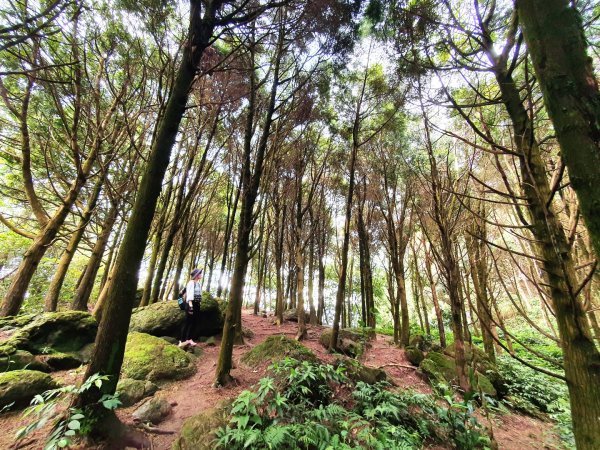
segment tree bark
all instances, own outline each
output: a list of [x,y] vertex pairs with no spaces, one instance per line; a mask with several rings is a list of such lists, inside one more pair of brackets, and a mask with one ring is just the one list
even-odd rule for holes
[[[597,80],[593,71],[593,62],[586,52],[587,43],[582,24],[582,19],[575,5],[568,0],[516,0],[516,5],[522,29],[549,115],[553,123],[563,159],[568,169],[571,185],[577,194],[581,214],[585,221],[596,256],[600,259],[600,197],[597,192],[600,181],[600,94]],[[596,422],[597,433],[577,440],[578,448],[600,443],[600,428]]]

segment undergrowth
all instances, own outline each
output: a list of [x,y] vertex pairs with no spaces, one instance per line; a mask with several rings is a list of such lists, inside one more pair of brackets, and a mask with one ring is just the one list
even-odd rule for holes
[[274,376],[261,379],[255,391],[243,391],[232,404],[229,424],[217,430],[216,448],[232,450],[241,449],[379,449],[420,449],[427,442],[451,442],[459,449],[488,449],[489,440],[482,427],[472,414],[474,406],[470,401],[458,402],[446,393],[427,395],[408,390],[399,392],[390,391],[390,385],[384,382],[371,385],[361,382],[355,385],[345,376],[343,368],[288,358],[271,366]]

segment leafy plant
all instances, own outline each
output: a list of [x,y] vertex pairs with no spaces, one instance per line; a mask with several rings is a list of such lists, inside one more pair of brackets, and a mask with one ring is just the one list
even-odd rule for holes
[[430,395],[420,394],[412,391],[390,392],[390,385],[384,382],[371,385],[360,382],[354,386],[351,402],[345,402],[333,396],[333,392],[339,392],[350,383],[341,370],[330,366],[288,359],[272,366],[276,378],[263,378],[255,391],[243,391],[232,404],[230,423],[217,431],[216,448],[232,450],[249,448],[274,449],[385,449],[404,450],[421,448],[425,440],[443,441],[452,440],[459,449],[484,448],[488,441],[481,427],[472,415],[474,406],[470,400],[463,403],[455,403],[439,406],[440,399]]
[[[100,389],[104,381],[108,380],[107,376],[95,374],[86,379],[82,386],[70,385],[47,391],[34,397],[29,407],[21,414],[25,418],[31,416],[35,419],[29,424],[19,429],[16,434],[16,440],[20,441],[32,432],[42,428],[51,420],[56,418],[56,410],[61,403],[70,403],[72,398],[94,387]],[[73,438],[78,435],[86,435],[89,431],[93,418],[88,416],[85,411],[78,408],[70,407],[63,413],[59,415],[45,444],[44,450],[54,450],[69,446]],[[121,403],[117,394],[112,395],[104,394],[97,403],[107,410],[115,410]]]

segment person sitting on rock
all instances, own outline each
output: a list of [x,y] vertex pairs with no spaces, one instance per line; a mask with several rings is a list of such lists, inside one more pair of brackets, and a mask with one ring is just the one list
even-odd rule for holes
[[200,312],[200,303],[202,296],[201,285],[200,281],[204,270],[195,268],[190,275],[190,281],[186,284],[185,302],[186,300],[185,319],[181,332],[181,336],[179,344],[180,348],[186,345],[196,345],[192,338],[196,330]]

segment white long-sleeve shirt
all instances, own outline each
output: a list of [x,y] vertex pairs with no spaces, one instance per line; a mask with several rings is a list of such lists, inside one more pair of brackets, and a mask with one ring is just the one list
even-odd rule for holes
[[197,295],[201,295],[201,285],[200,281],[189,280],[186,286],[186,301],[191,302],[194,300],[195,292]]

